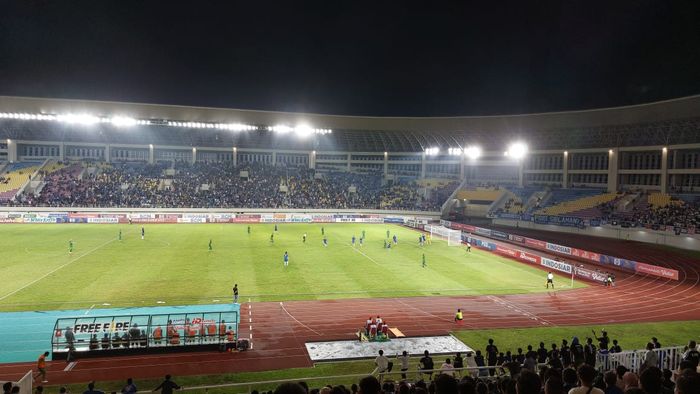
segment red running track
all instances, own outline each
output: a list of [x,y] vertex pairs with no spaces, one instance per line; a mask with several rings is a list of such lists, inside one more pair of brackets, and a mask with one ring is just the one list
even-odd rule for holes
[[[154,355],[80,360],[67,372],[65,362],[50,362],[48,366],[49,384],[77,383],[92,380],[120,380],[130,377],[139,379],[159,377],[167,373],[177,376],[268,370],[312,366],[304,345],[307,341],[351,339],[356,330],[369,315],[380,315],[392,326],[399,327],[407,336],[443,335],[455,329],[477,329],[549,326],[700,319],[700,276],[695,265],[683,258],[668,256],[667,265],[680,271],[680,281],[658,279],[643,275],[621,275],[615,288],[593,287],[536,294],[486,296],[389,298],[306,301],[247,303],[242,305],[241,337],[252,336],[253,348],[247,352],[235,353],[187,353],[171,355]],[[33,367],[33,363],[0,364],[0,380],[16,380]],[[458,327],[452,320],[456,307],[465,311],[465,322]]]

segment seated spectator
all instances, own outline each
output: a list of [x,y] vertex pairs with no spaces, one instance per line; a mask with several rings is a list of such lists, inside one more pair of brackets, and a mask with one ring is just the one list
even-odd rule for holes
[[604,380],[606,387],[604,391],[605,394],[624,394],[623,390],[617,386],[617,374],[612,371],[607,371],[604,376]]
[[650,366],[642,371],[639,377],[640,388],[642,388],[646,394],[662,394],[662,382],[663,378],[661,370],[655,366]]
[[457,380],[448,374],[442,373],[436,377],[435,382],[435,394],[458,394],[458,385]]
[[636,374],[632,372],[626,372],[623,377],[624,389],[625,393],[626,391],[632,388],[636,388],[640,385],[639,384],[638,378]]
[[604,394],[603,390],[598,388],[594,387],[593,382],[595,378],[596,374],[596,370],[591,366],[587,364],[583,364],[578,368],[577,373],[580,384],[580,386],[574,388],[569,391],[569,394]]
[[540,394],[542,387],[541,381],[538,375],[528,370],[523,370],[517,380],[516,387],[517,394]]
[[274,394],[306,394],[306,392],[301,385],[297,383],[288,382],[280,385],[275,389]]
[[700,376],[697,372],[690,370],[686,370],[679,377],[676,382],[676,394],[695,394],[700,393]]
[[[358,394],[381,394],[381,385],[379,381],[373,376],[368,376],[361,379],[359,383],[359,389]],[[278,393],[281,394],[283,393]]]
[[544,393],[545,394],[566,394],[563,388],[563,384],[561,380],[557,378],[550,378],[545,382]]

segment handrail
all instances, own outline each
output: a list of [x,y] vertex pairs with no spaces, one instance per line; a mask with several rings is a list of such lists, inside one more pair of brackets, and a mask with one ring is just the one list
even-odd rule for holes
[[[279,384],[290,382],[308,381],[324,379],[329,381],[334,380],[359,378],[363,378],[372,375],[372,371],[367,373],[327,376],[307,377],[303,377],[284,379],[262,381],[233,383],[228,383],[213,385],[206,385],[186,387],[182,386],[179,391],[189,391],[202,390],[206,391],[212,389],[240,387],[247,387],[250,389],[246,392],[251,392],[250,387],[262,385]],[[378,373],[380,376],[408,374],[410,373],[425,374],[441,373],[446,371],[439,369],[424,370],[420,369],[409,371],[402,371],[394,369],[390,372],[384,372]],[[451,371],[455,372],[468,371],[473,371],[478,372],[482,370],[494,369],[495,370],[501,369],[507,371],[506,367],[500,366],[480,366],[474,367],[453,368]],[[497,378],[504,375],[493,374],[495,376],[480,376],[480,378]],[[150,389],[145,391],[139,391],[136,393],[151,393]]]

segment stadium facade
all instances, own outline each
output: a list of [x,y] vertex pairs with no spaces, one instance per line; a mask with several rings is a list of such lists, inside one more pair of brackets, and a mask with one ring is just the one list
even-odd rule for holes
[[[235,163],[252,162],[301,165],[321,171],[382,172],[388,178],[434,178],[463,179],[476,183],[507,183],[521,185],[547,185],[555,187],[598,187],[610,190],[631,189],[697,191],[700,187],[700,95],[641,105],[591,110],[506,116],[419,118],[403,117],[361,117],[91,101],[10,97],[0,97],[0,162],[33,161],[52,159],[116,162],[202,161],[207,162],[229,161]],[[517,141],[527,144],[529,151],[525,158],[517,160],[507,154],[508,146]],[[477,159],[475,152],[470,146],[483,150]]]

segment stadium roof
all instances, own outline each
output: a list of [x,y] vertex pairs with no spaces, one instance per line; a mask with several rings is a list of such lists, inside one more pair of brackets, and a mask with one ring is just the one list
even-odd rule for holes
[[[289,125],[308,124],[315,128],[333,129],[333,136],[318,136],[326,141],[316,142],[314,148],[328,150],[373,151],[421,151],[429,146],[461,146],[473,141],[487,148],[496,148],[504,142],[517,138],[526,140],[536,149],[590,148],[615,146],[673,144],[700,142],[700,95],[646,104],[589,110],[515,115],[447,117],[383,117],[343,116],[297,113],[113,102],[0,96],[0,112],[39,114],[88,114],[108,117],[121,116],[156,121],[239,123],[266,127],[282,124]],[[185,127],[179,133],[206,133],[212,130],[191,130]],[[266,147],[266,143],[254,143],[247,137],[252,147]],[[16,129],[9,138],[21,138]],[[205,146],[194,141],[189,142],[194,145]],[[225,145],[229,141],[218,141]]]

